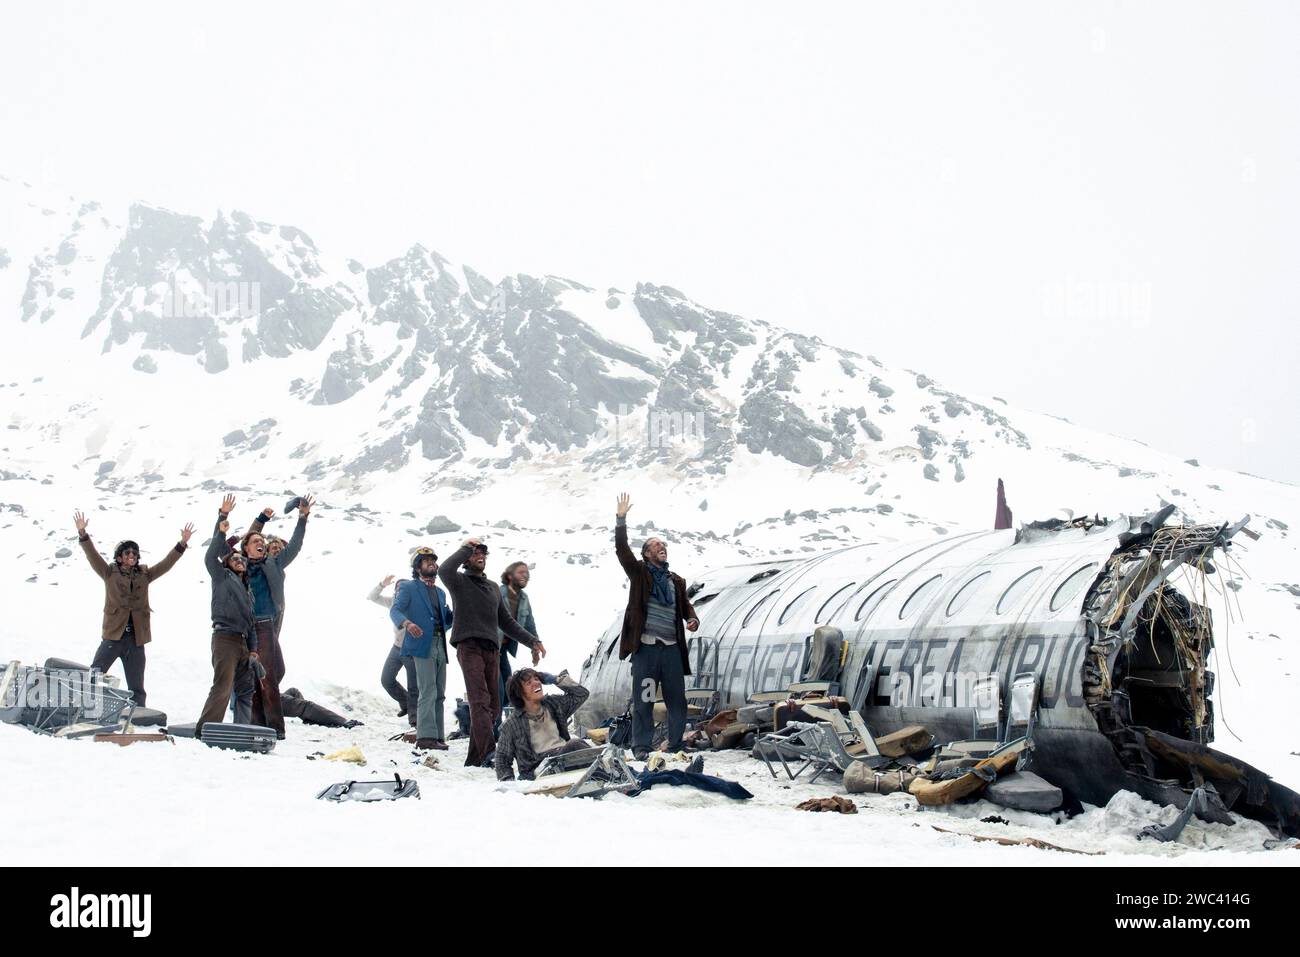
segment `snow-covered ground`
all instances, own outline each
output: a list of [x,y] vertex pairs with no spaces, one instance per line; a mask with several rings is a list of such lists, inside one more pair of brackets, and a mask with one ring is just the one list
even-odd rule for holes
[[[1012,812],[984,802],[943,810],[919,810],[908,796],[856,795],[857,815],[800,812],[793,806],[806,798],[842,793],[837,783],[772,780],[762,764],[736,752],[706,754],[706,771],[740,782],[756,796],[742,803],[686,788],[656,787],[634,798],[566,799],[517,793],[518,785],[499,785],[490,770],[462,768],[465,744],[454,740],[435,768],[427,768],[409,747],[386,739],[406,726],[388,710],[349,694],[366,725],[352,730],[307,728],[291,720],[289,738],[267,757],[219,751],[187,739],[129,747],[47,739],[11,727],[0,728],[8,782],[0,801],[5,820],[24,822],[5,838],[9,864],[174,865],[504,864],[540,860],[568,864],[650,864],[708,860],[713,865],[775,865],[808,862],[863,865],[1008,864],[1038,866],[1105,864],[1294,864],[1295,849],[1265,850],[1275,844],[1263,826],[1245,819],[1230,827],[1193,820],[1177,843],[1162,845],[1133,838],[1148,823],[1169,821],[1175,814],[1122,791],[1110,804],[1056,825],[1050,817]],[[313,799],[321,789],[337,781],[390,776],[395,772],[419,782],[422,799],[368,804],[337,804]],[[969,835],[1038,839],[1094,856],[974,841]],[[355,743],[369,761],[365,769],[320,758]],[[126,807],[140,826],[116,826],[113,817]],[[983,823],[994,814],[1010,823]]]
[[[16,727],[0,726],[0,753],[10,785],[0,790],[0,816],[21,823],[6,840],[6,859],[15,864],[74,863],[502,863],[520,860],[521,848],[541,845],[568,863],[679,861],[702,855],[716,862],[766,864],[816,860],[825,863],[1086,865],[1092,863],[1297,863],[1300,855],[1274,848],[1266,829],[1242,818],[1233,828],[1193,821],[1178,843],[1164,846],[1134,839],[1143,826],[1174,815],[1127,793],[1070,821],[1009,812],[985,803],[922,812],[907,796],[856,796],[857,815],[814,814],[793,810],[806,797],[841,793],[838,783],[773,780],[762,764],[741,753],[706,753],[706,770],[743,783],[757,797],[743,804],[694,791],[658,788],[639,796],[572,801],[515,793],[486,770],[463,768],[464,743],[457,742],[428,769],[409,747],[387,739],[407,727],[378,685],[378,673],[392,635],[384,610],[364,600],[365,592],[386,573],[400,574],[411,536],[399,526],[358,527],[324,503],[310,520],[304,553],[288,572],[289,604],[284,634],[288,686],[366,723],[353,730],[310,728],[290,719],[288,738],[270,756],[243,756],[207,748],[191,740],[128,747],[44,738]],[[184,519],[204,523],[190,553],[152,588],[155,640],[149,647],[148,702],[178,720],[193,720],[209,688],[207,586],[198,545],[214,515],[218,492],[164,494],[137,516],[92,511],[90,530],[104,548],[128,533],[140,538],[149,559],[160,557]],[[65,491],[36,484],[28,507],[40,525],[11,523],[1,567],[7,599],[3,657],[36,663],[53,654],[87,660],[94,651],[101,586],[78,551],[57,562],[33,561],[32,532],[61,516]],[[539,625],[550,651],[546,665],[578,672],[591,644],[624,600],[604,527],[562,536],[492,529],[492,571],[517,554],[536,562],[533,591]],[[422,800],[341,806],[313,799],[327,783],[394,773],[416,778]],[[1094,856],[976,842],[972,834],[1037,839]],[[1295,768],[1264,742],[1261,767],[1295,785]],[[104,826],[116,807],[139,808],[148,824],[144,829]],[[368,759],[365,769],[320,759],[355,742]],[[237,517],[279,501],[268,493],[240,500]],[[591,566],[566,563],[565,545],[596,552]],[[455,536],[426,536],[444,555],[453,548]],[[54,538],[65,548],[72,537],[70,514]],[[462,686],[453,667],[448,688],[449,705]],[[728,555],[721,545],[683,563]],[[1239,655],[1237,669],[1257,667],[1251,657]],[[1011,823],[983,823],[994,814]]]

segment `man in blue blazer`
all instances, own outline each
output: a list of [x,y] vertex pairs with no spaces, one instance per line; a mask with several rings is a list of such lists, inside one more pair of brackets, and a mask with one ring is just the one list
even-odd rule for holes
[[430,547],[416,549],[412,556],[412,579],[399,584],[390,614],[393,624],[405,631],[401,654],[413,658],[420,692],[417,707],[417,749],[446,750],[443,716],[448,655],[446,635],[452,625],[453,615],[443,590],[436,583],[438,568],[437,556]]

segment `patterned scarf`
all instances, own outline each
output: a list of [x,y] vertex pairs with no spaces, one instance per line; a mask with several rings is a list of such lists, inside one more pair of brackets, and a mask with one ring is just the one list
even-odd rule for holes
[[667,562],[657,565],[647,561],[647,565],[652,575],[652,598],[661,604],[671,607],[675,607],[675,599],[673,586]]

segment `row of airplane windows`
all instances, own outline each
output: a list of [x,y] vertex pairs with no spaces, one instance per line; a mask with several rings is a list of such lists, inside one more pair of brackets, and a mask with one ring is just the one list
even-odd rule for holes
[[[899,581],[895,578],[881,583],[867,582],[850,594],[845,595],[858,584],[853,581],[838,588],[824,600],[814,618],[814,624],[820,624],[831,619],[847,605],[864,589],[874,584],[872,590],[862,599],[852,620],[859,623],[873,612]],[[1098,564],[1092,561],[1069,574],[1054,591],[1049,602],[1049,610],[1054,613],[1060,610],[1078,594],[1095,576]],[[1020,575],[1005,588],[995,605],[995,614],[1002,615],[1016,607],[1043,571],[1042,566],[1037,566]],[[959,588],[948,602],[946,613],[949,618],[963,610],[991,579],[992,571],[984,571],[975,575]],[[898,620],[905,620],[912,616],[940,585],[944,575],[938,574],[929,578],[916,587],[899,608]],[[821,586],[814,585],[797,594],[784,608],[778,618],[778,625],[783,625],[808,603]],[[742,630],[780,593],[778,589],[767,594],[748,611],[741,625]],[[696,604],[705,604],[716,595],[706,595]]]

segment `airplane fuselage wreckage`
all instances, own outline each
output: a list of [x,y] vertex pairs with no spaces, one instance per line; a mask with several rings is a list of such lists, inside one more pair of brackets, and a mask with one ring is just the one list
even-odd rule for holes
[[[1285,836],[1300,836],[1300,796],[1251,766],[1209,746],[1214,739],[1213,674],[1206,666],[1215,636],[1208,596],[1226,593],[1218,567],[1246,520],[1233,525],[1170,525],[1172,505],[1143,518],[1056,520],[917,542],[861,544],[811,557],[720,568],[697,577],[689,587],[701,626],[689,637],[692,687],[717,690],[722,708],[743,706],[755,694],[812,679],[830,679],[876,737],[921,725],[940,743],[998,738],[1011,720],[1025,726],[1029,737],[1019,765],[1060,788],[1070,804],[1104,805],[1123,788],[1154,802],[1192,808],[1203,819],[1231,822],[1228,810],[1259,820]],[[632,693],[629,668],[617,658],[621,614],[585,662],[582,681],[593,693],[578,718],[589,727],[626,710]]]

